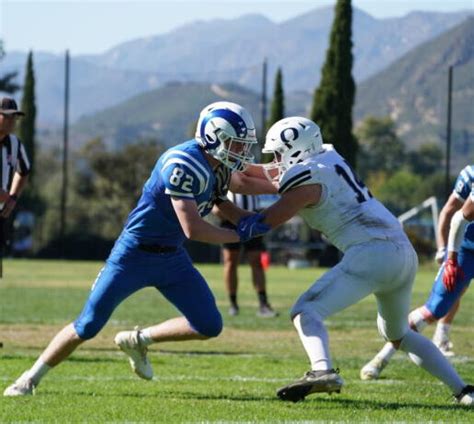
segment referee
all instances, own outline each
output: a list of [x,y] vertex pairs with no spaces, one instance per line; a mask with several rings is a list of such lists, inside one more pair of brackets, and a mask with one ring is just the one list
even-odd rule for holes
[[[261,253],[266,250],[263,237],[257,237],[243,243],[233,243],[223,244],[222,249],[224,268],[224,277],[226,288],[230,302],[229,315],[234,316],[239,315],[239,308],[237,300],[238,280],[238,274],[237,270],[240,260],[240,255],[242,249],[245,253],[248,261],[251,268],[253,284],[258,297],[259,305],[257,316],[264,317],[275,317],[279,314],[271,308],[267,298],[265,273],[261,261]],[[238,194],[228,191],[227,197],[238,207],[245,210],[254,212],[258,211],[258,197],[250,195]],[[227,221],[223,221],[220,227],[229,228],[235,228],[231,222]]]
[[[27,182],[30,169],[30,163],[26,153],[24,147],[20,141],[13,133],[17,121],[20,116],[26,115],[18,109],[17,104],[13,98],[5,97],[0,100],[0,206],[0,266],[5,247],[8,245],[10,232],[9,229],[9,218],[17,203],[19,197]],[[0,268],[0,277],[3,270]]]

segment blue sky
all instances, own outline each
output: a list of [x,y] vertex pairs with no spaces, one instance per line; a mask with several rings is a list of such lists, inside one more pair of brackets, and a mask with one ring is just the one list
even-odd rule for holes
[[[164,33],[189,22],[217,18],[233,18],[250,13],[261,13],[277,23],[316,8],[335,4],[335,0],[290,1],[260,0],[126,0],[58,0],[54,1],[32,0],[0,0],[0,38],[3,39],[6,51],[21,50],[47,51],[57,53],[69,48],[72,54],[100,53],[122,42],[137,38]],[[401,16],[414,10],[443,11],[474,10],[474,0],[353,0],[353,5],[378,18]]]

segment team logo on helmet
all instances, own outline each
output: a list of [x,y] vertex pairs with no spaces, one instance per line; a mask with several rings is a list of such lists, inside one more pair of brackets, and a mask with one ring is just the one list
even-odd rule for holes
[[281,131],[280,136],[281,140],[287,145],[291,146],[290,142],[295,141],[299,136],[298,130],[292,126]]

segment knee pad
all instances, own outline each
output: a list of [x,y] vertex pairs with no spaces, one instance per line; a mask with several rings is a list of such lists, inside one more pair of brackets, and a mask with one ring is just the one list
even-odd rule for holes
[[222,317],[218,311],[212,318],[207,317],[207,319],[203,320],[198,323],[190,322],[191,327],[200,334],[207,337],[217,337],[221,332],[223,328],[223,324]]

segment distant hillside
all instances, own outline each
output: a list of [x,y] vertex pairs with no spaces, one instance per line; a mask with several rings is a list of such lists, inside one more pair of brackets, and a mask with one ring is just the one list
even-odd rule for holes
[[191,137],[192,131],[201,109],[207,104],[222,100],[231,100],[245,105],[254,116],[258,116],[259,97],[256,93],[234,84],[213,85],[205,83],[184,83],[176,82],[140,95],[136,96],[129,100],[95,115],[80,119],[73,128],[73,136],[86,140],[96,136],[101,136],[110,147],[119,147],[125,144],[134,142],[138,139],[157,138],[169,147]]
[[382,116],[390,115],[398,124],[400,135],[413,146],[429,141],[444,143],[446,136],[446,127],[448,79],[448,67],[453,64],[453,117],[452,124],[453,144],[455,155],[468,163],[474,163],[474,18],[471,17],[453,29],[411,51],[382,72],[358,85],[355,114],[358,119],[367,115]]
[[[444,145],[446,130],[447,67],[454,64],[453,122],[454,160],[474,162],[474,18],[470,18],[456,27],[410,52],[377,75],[358,85],[354,114],[356,123],[368,115],[381,116],[390,115],[396,122],[400,134],[410,147],[416,147],[425,142],[433,141]],[[212,101],[225,100],[240,102],[248,108],[255,118],[257,128],[262,128],[259,107],[260,97],[258,93],[233,83],[215,84],[191,82],[187,83],[170,83],[165,86],[135,97],[116,106],[80,120],[73,128],[74,137],[80,142],[97,136],[103,137],[111,147],[149,137],[158,138],[168,145],[174,144],[190,136],[190,129],[193,125],[201,108]],[[312,97],[310,92],[301,91],[285,93],[286,115],[308,115]]]
[[[172,81],[196,81],[218,83],[230,81],[260,92],[262,62],[264,57],[268,58],[269,80],[270,88],[277,66],[283,66],[284,84],[287,91],[300,90],[312,92],[319,81],[321,67],[324,60],[333,18],[333,7],[319,8],[281,23],[275,23],[260,15],[246,15],[236,19],[200,21],[191,23],[165,34],[131,41],[119,45],[100,55],[74,56],[71,62],[71,100],[70,117],[74,121],[86,114],[91,114],[119,103],[137,94],[151,90]],[[438,35],[462,21],[472,12],[442,13],[414,12],[402,17],[386,19],[376,19],[354,7],[354,52],[355,62],[354,75],[357,81],[361,81],[387,66],[415,46]],[[38,122],[41,127],[60,125],[63,114],[64,57],[43,53],[34,55],[37,84]],[[6,71],[14,69],[20,71],[19,81],[23,81],[23,75],[26,53],[7,52],[1,68]]]

